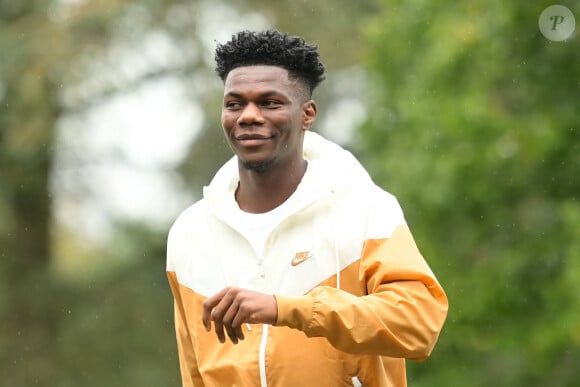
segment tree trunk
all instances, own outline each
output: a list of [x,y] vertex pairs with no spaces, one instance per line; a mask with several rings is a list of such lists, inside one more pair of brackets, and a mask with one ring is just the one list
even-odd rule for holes
[[2,221],[0,240],[0,254],[2,262],[0,269],[0,304],[3,316],[0,323],[0,338],[1,342],[0,361],[3,365],[2,378],[7,385],[51,385],[51,373],[56,369],[49,364],[55,359],[58,313],[52,300],[55,290],[49,274],[50,252],[51,195],[49,189],[49,176],[52,158],[54,126],[58,113],[53,85],[49,79],[47,68],[32,61],[21,69],[19,74],[9,80],[0,114],[0,209]]

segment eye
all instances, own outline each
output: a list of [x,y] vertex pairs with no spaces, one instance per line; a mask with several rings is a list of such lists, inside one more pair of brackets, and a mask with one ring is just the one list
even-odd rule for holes
[[224,107],[229,110],[237,110],[241,108],[242,106],[242,104],[238,101],[227,101],[224,103]]
[[278,107],[283,104],[279,101],[275,100],[266,100],[262,105],[265,107],[270,108],[274,108]]

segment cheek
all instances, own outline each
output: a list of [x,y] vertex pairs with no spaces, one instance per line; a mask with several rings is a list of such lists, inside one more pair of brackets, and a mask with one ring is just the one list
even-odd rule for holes
[[222,127],[225,131],[229,131],[231,129],[232,125],[232,119],[228,114],[222,113],[221,118],[221,123]]
[[290,112],[280,112],[276,117],[271,120],[276,123],[277,126],[282,127],[288,130],[289,129],[293,128],[298,125],[300,125],[298,121],[300,121],[300,116],[295,115],[297,114],[293,114]]

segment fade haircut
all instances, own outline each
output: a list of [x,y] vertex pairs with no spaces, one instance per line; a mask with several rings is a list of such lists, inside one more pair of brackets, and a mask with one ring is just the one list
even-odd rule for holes
[[298,36],[291,36],[277,30],[268,30],[260,32],[249,31],[245,30],[233,35],[231,40],[224,44],[218,44],[215,51],[216,71],[221,80],[225,80],[230,71],[238,67],[257,65],[269,65],[281,67],[287,70],[290,78],[300,80],[307,88],[310,95],[316,86],[325,79],[325,67],[319,60],[318,46],[307,44],[303,38]]

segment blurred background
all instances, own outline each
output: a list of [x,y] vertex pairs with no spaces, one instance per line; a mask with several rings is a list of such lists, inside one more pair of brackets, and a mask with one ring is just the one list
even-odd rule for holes
[[[165,241],[171,223],[181,210],[200,197],[201,188],[230,154],[220,130],[221,84],[213,70],[213,48],[241,29],[278,28],[317,44],[328,70],[327,79],[315,93],[320,113],[314,129],[353,151],[368,169],[376,182],[399,198],[419,246],[449,295],[450,314],[432,357],[423,363],[409,362],[409,386],[578,386],[580,363],[580,43],[577,30],[566,41],[552,41],[540,33],[539,16],[551,1],[318,0],[243,1],[197,0],[0,0],[0,386],[180,386],[173,326],[172,299],[165,275]],[[579,1],[559,1],[580,20]]]

